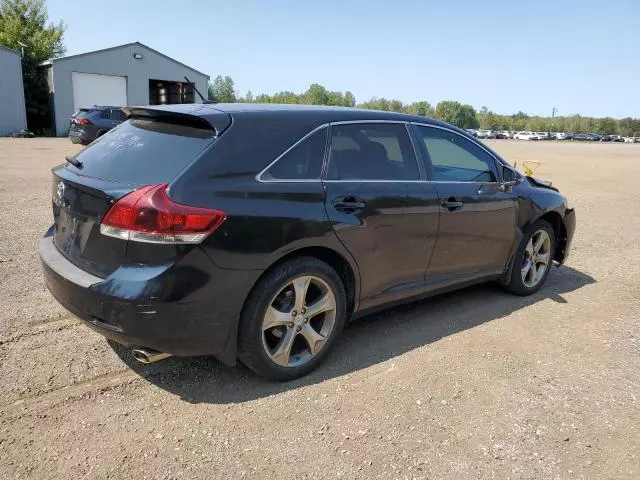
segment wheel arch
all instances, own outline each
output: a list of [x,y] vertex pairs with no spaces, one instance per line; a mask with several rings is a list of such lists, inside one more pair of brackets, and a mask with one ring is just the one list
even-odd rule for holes
[[562,216],[556,210],[551,210],[540,216],[539,219],[544,220],[550,224],[554,231],[554,242],[555,246],[554,253],[554,260],[560,263],[564,260],[567,240],[567,230]]
[[358,307],[360,284],[360,275],[355,263],[348,260],[345,256],[334,249],[324,246],[305,246],[286,253],[275,260],[261,273],[250,288],[234,326],[229,333],[224,351],[218,358],[228,365],[235,365],[237,357],[238,339],[240,320],[251,294],[263,278],[280,265],[292,259],[303,256],[314,257],[330,265],[338,274],[344,283],[347,300],[347,322]]
[[325,246],[306,246],[287,253],[281,256],[270,264],[255,281],[248,294],[247,298],[263,278],[280,265],[292,259],[304,256],[313,257],[325,262],[329,265],[337,272],[344,284],[347,301],[347,319],[357,310],[360,282],[359,272],[354,262],[350,262],[344,255],[333,249]]
[[514,260],[517,249],[528,228],[534,223],[539,220],[544,220],[551,225],[554,232],[554,256],[553,260],[559,263],[563,262],[566,255],[567,231],[562,215],[557,211],[552,209],[532,218],[517,229],[517,234],[504,272],[500,279],[501,283],[505,283],[511,275],[512,270],[514,267]]

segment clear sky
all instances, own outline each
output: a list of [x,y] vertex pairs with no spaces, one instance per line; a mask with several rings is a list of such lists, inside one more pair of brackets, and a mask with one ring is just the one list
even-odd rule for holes
[[250,90],[255,94],[289,90],[299,93],[316,81],[331,90],[351,90],[359,103],[374,96],[399,99],[405,102],[425,99],[433,105],[442,100],[457,100],[479,108],[484,105],[498,113],[515,113],[518,109],[530,114],[550,115],[553,106],[558,107],[558,115],[578,114],[595,116],[640,117],[640,0],[538,0],[534,1],[464,0],[367,0],[280,1],[238,0],[193,0],[171,1],[113,0],[85,3],[66,0],[48,0],[50,21],[63,20],[67,27],[64,41],[69,55],[139,41],[211,76],[231,75],[241,96]]

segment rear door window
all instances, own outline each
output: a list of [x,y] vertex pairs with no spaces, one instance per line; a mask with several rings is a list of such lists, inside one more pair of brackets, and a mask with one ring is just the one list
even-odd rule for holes
[[[84,165],[76,173],[87,176],[135,185],[146,185],[170,182],[190,163],[214,141],[214,131],[199,125],[180,125],[152,119],[131,119],[106,133],[75,156]],[[69,168],[76,169],[69,164]]]
[[332,126],[331,141],[327,179],[332,180],[383,180],[394,181],[419,180],[420,176],[417,162],[412,144],[405,125],[401,123],[356,123],[352,124],[339,124]]

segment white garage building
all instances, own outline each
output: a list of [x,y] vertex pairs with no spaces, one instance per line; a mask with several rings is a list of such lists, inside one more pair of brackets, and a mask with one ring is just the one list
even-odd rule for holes
[[55,59],[45,64],[52,101],[54,130],[59,137],[67,134],[70,116],[79,109],[100,105],[116,106],[158,104],[199,103],[202,99],[194,92],[194,86],[206,98],[209,76],[183,64],[140,43],[136,42],[101,50]]

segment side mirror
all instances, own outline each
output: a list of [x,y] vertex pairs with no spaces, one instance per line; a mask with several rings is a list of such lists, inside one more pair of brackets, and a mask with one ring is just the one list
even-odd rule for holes
[[508,191],[510,187],[514,186],[520,183],[520,177],[517,172],[508,167],[504,166],[503,169],[503,180],[500,185],[500,189],[503,191]]

